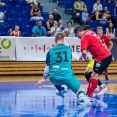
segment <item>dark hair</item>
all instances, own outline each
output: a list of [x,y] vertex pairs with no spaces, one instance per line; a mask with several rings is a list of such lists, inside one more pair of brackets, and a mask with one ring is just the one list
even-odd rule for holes
[[55,38],[55,42],[60,41],[58,40],[63,40],[64,38],[64,37],[63,33],[60,32],[56,34]]
[[74,29],[74,31],[75,35],[78,31],[81,32],[84,30],[82,26],[76,26]]
[[100,13],[104,13],[106,11],[102,10],[101,9]]
[[110,24],[111,22],[113,24],[111,21],[109,24],[108,30],[109,28],[109,33],[114,33],[114,25],[111,29]]
[[38,20],[37,23],[38,25],[38,22],[42,22],[42,20]]
[[69,22],[72,26],[72,22],[70,21],[68,21],[67,24],[67,26]]
[[83,28],[83,30],[92,30],[90,26],[91,25],[85,25]]

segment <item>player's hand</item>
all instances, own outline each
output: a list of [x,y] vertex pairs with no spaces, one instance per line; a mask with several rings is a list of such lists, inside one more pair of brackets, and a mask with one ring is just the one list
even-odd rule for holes
[[81,55],[79,58],[80,62],[83,58]]
[[44,83],[45,82],[39,81],[34,85],[37,87],[41,87]]
[[86,60],[89,60],[89,57],[87,55]]

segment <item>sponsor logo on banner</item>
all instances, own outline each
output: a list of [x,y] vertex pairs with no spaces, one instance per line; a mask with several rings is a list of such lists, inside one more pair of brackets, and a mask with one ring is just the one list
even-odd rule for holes
[[28,50],[29,53],[31,50],[35,50],[37,54],[38,51],[43,51],[44,53],[48,51],[53,47],[54,47],[54,45],[53,43],[51,47],[50,47],[46,45],[44,45],[40,46],[36,44],[37,45],[33,46],[28,45],[27,47],[25,46],[24,45],[24,50]]
[[[56,45],[52,44],[51,46],[45,45],[40,46],[36,44],[37,45],[33,46],[28,45],[26,48],[26,46],[22,47],[25,49],[23,50],[28,50],[29,53],[31,50],[35,50],[36,52],[41,51],[45,52],[44,53],[48,51],[53,47]],[[80,52],[80,46],[78,45],[69,45],[69,46],[73,53],[74,52]]]
[[[10,48],[12,43],[11,44],[11,40],[9,40],[6,38],[1,39],[0,37],[0,53],[3,53],[3,50],[6,50]],[[8,59],[9,61],[10,57],[11,56],[0,56],[0,59]]]
[[[36,38],[32,37],[28,39],[29,38],[22,37],[22,39],[18,38],[16,40],[16,50],[17,60],[20,61],[45,61],[46,59],[46,55],[49,50],[53,47],[55,46],[54,38],[52,37],[42,37]],[[78,61],[80,56],[81,56],[80,44],[80,40],[79,40],[76,38],[73,39],[69,37],[67,38],[65,38],[64,43],[68,46],[69,46],[72,51],[72,60],[74,60]]]
[[2,37],[1,35],[0,40],[0,60],[15,60],[15,52],[16,42],[16,38],[14,37],[7,36],[9,37]]

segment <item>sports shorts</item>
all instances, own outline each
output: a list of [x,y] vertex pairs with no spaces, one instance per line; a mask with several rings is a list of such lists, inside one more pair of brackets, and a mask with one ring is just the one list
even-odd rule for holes
[[55,85],[62,86],[60,85],[65,85],[69,88],[75,93],[79,90],[80,86],[80,82],[79,81],[76,77],[77,76],[73,75],[69,77],[65,77],[61,78],[62,77],[59,78],[55,76],[54,77],[52,76],[50,77],[50,81]]
[[91,59],[88,64],[87,67],[91,68],[92,70],[94,66],[94,63],[95,59]]
[[112,60],[112,55],[110,55],[110,56],[106,58],[99,62],[94,61],[96,62],[94,62],[94,67],[93,68],[94,72],[98,74],[102,74],[108,67],[110,64]]

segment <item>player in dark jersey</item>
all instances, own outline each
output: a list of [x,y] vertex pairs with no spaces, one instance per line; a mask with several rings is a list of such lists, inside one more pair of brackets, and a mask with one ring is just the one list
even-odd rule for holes
[[111,52],[108,50],[107,46],[103,43],[102,42],[100,39],[100,38],[95,32],[91,31],[84,31],[83,28],[84,27],[78,26],[74,29],[74,32],[77,36],[81,38],[81,49],[83,58],[86,60],[87,56],[86,52],[87,52],[88,49],[93,56],[94,56],[95,60],[92,75],[91,73],[91,78],[89,79],[89,83],[87,91],[87,95],[90,97],[92,97],[94,92],[97,87],[98,83],[98,79],[99,75],[103,73],[108,67],[112,60]]
[[61,33],[57,33],[55,37],[55,40],[56,46],[55,46],[48,51],[46,58],[46,66],[44,72],[44,74],[42,80],[37,82],[36,85],[37,86],[39,87],[43,85],[45,81],[48,76],[50,77],[50,80],[53,84],[58,86],[65,85],[71,89],[75,94],[76,92],[77,97],[83,100],[85,105],[90,105],[90,101],[88,97],[85,95],[84,91],[80,90],[80,83],[79,81],[73,73],[72,67],[71,64],[72,57],[72,53],[69,47],[65,45],[64,44],[64,35]]

